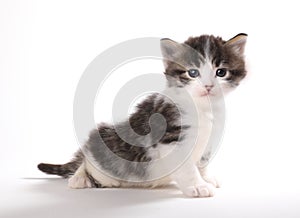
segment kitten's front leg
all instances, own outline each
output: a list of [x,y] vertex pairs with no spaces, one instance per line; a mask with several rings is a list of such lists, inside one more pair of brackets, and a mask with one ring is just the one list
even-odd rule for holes
[[213,185],[217,188],[221,187],[220,186],[220,183],[215,177],[210,175],[208,172],[208,171],[207,167],[211,160],[213,155],[216,153],[217,147],[212,145],[217,145],[213,143],[210,143],[206,148],[200,160],[196,164],[199,171],[203,179],[207,182]]
[[186,196],[191,197],[212,197],[214,194],[214,187],[210,184],[205,181],[201,176],[195,164],[192,163],[192,161],[188,161],[182,165],[176,172],[171,175],[172,179],[176,181],[178,186]]
[[197,167],[203,179],[207,182],[211,184],[215,187],[218,188],[220,188],[220,183],[215,177],[210,175],[208,172],[207,166],[204,167],[200,165],[200,160],[197,164]]

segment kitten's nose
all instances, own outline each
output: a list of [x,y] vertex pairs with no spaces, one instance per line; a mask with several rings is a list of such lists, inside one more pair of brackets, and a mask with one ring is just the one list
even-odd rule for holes
[[215,85],[205,85],[206,90],[209,92],[214,86]]

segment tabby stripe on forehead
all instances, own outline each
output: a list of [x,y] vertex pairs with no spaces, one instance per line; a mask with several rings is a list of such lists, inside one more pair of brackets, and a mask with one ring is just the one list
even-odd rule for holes
[[219,54],[218,56],[214,56],[212,60],[212,63],[217,67],[219,67],[221,63],[221,57]]

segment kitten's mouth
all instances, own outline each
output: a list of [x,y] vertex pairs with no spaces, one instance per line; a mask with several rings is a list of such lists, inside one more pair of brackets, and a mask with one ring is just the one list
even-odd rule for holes
[[207,96],[213,96],[215,95],[210,92],[203,92],[205,93],[200,93],[201,98],[202,97]]

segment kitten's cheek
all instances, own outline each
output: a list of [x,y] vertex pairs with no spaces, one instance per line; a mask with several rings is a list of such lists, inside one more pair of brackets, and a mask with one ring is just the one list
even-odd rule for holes
[[223,95],[227,95],[228,94],[235,89],[226,85],[224,85],[221,87],[222,93]]
[[204,89],[200,87],[193,87],[191,90],[191,92],[192,96],[196,97],[200,97],[207,94],[207,91]]

